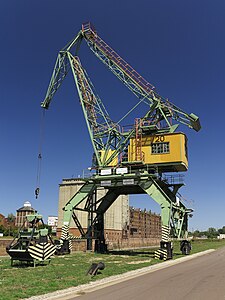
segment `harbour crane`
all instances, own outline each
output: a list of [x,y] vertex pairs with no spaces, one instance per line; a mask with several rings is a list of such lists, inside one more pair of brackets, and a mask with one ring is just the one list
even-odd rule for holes
[[[192,209],[188,209],[180,200],[178,191],[183,186],[183,182],[175,179],[170,174],[171,182],[166,174],[188,171],[187,139],[185,134],[177,131],[179,124],[183,124],[196,131],[201,129],[199,118],[194,113],[188,114],[170,101],[157,94],[155,87],[147,81],[123,59],[100,37],[92,24],[88,22],[83,24],[81,29],[75,37],[59,52],[46,95],[41,105],[44,109],[48,109],[53,97],[67,75],[71,69],[75,82],[86,123],[94,151],[93,168],[96,172],[91,178],[84,178],[84,183],[80,190],[67,202],[64,208],[64,218],[60,242],[58,246],[59,252],[69,251],[71,237],[69,233],[69,226],[72,218],[83,236],[88,239],[87,248],[91,250],[93,238],[95,242],[95,250],[101,252],[106,250],[104,234],[104,214],[120,194],[147,194],[161,206],[162,238],[159,249],[155,252],[155,257],[166,260],[172,257],[171,236],[187,240],[188,216],[192,213]],[[136,118],[133,125],[129,128],[122,127],[120,123],[112,121],[103,103],[97,93],[94,86],[82,65],[78,54],[83,40],[100,61],[137,97],[138,101],[134,106],[121,120],[123,120],[140,105],[145,105],[147,108],[144,115]],[[89,213],[88,231],[84,231],[75,213],[81,203],[83,203],[83,210]],[[97,199],[97,191],[100,187],[105,188],[106,192],[102,198]]]

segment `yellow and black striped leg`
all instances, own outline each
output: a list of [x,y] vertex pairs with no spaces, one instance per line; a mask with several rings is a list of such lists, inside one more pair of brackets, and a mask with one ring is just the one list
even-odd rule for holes
[[168,226],[163,225],[162,228],[162,240],[160,243],[160,249],[156,250],[155,253],[155,258],[158,259],[165,260],[172,259],[173,255],[173,247],[171,242],[169,238],[170,234],[170,227]]

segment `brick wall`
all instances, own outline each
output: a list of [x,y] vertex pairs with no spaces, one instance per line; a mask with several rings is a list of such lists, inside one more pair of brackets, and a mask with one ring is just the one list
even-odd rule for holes
[[82,251],[86,251],[87,246],[87,242],[85,238],[85,240],[83,239],[79,239],[81,240],[73,240],[72,243],[72,252],[80,251],[84,252]]
[[[122,239],[118,237],[117,239],[115,238],[111,240],[107,240],[108,248],[110,250],[114,249],[133,248],[143,247],[152,246],[158,246],[160,242],[160,238],[136,238]],[[78,239],[72,241],[72,252],[81,251],[86,251],[87,243],[86,239]],[[10,242],[12,240],[4,239],[0,239],[0,256],[7,255],[8,255],[6,251],[6,247]],[[94,246],[94,240],[93,242],[93,248]]]
[[129,234],[128,238],[138,238],[140,239],[145,238],[150,238],[157,239],[161,238],[161,216],[150,211],[143,210],[131,207],[130,208],[130,217],[129,230]]
[[130,248],[130,249],[134,248],[138,248],[152,246],[159,246],[160,242],[160,239],[158,238],[131,238],[127,239],[123,239],[111,242],[109,240],[108,245],[108,249],[110,250],[117,249],[121,249]]
[[11,240],[9,239],[0,239],[0,256],[4,255],[8,255],[6,251],[6,246],[10,244]]

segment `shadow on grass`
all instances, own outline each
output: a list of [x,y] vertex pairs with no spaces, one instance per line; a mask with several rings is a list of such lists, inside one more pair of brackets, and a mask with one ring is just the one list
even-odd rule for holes
[[107,253],[109,254],[116,255],[122,256],[120,255],[133,256],[143,256],[141,257],[145,256],[148,257],[150,256],[154,257],[155,251],[142,251],[126,250],[117,250],[115,251],[111,250]]
[[16,261],[18,262],[13,262],[13,265],[11,265],[12,268],[16,268],[20,269],[21,267],[21,269],[28,268],[36,268],[40,266],[42,267],[44,266],[48,266],[49,264],[50,263],[43,262],[39,262],[34,265],[35,264],[31,261]]
[[[114,251],[112,250],[107,253],[109,254],[121,256],[123,255],[130,256],[135,256],[148,257],[155,258],[155,251],[156,249],[150,251],[149,250],[145,251],[125,250],[118,250]],[[181,252],[175,251],[173,253],[173,259],[175,259],[180,258],[184,256]]]
[[173,252],[173,258],[179,258],[183,256],[185,256],[180,252],[181,253],[177,252]]

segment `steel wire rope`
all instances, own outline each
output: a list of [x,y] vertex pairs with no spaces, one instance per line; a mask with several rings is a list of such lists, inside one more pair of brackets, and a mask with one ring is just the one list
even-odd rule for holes
[[38,153],[37,170],[36,182],[35,195],[36,199],[38,198],[40,191],[40,183],[41,177],[42,159],[42,149],[44,133],[44,123],[45,111],[43,108],[41,113],[40,128],[39,138]]

